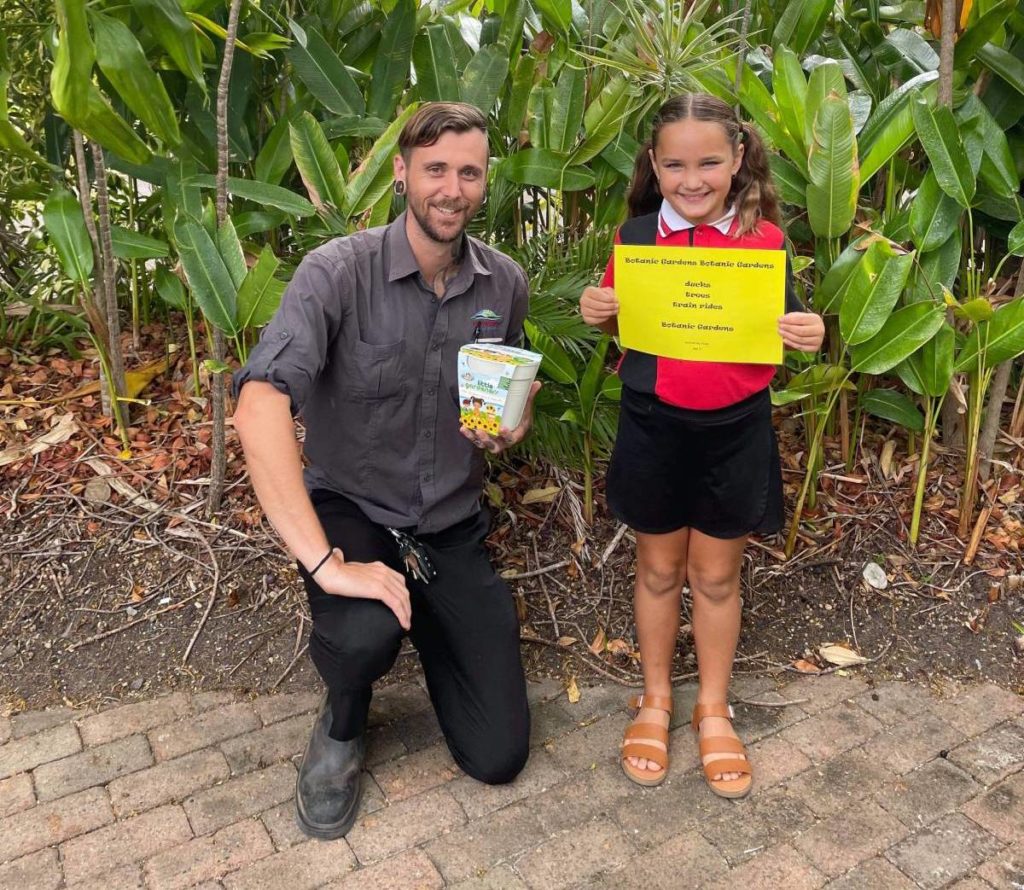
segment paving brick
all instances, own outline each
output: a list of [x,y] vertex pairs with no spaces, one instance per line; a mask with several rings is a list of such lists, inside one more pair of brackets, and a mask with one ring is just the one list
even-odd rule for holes
[[827,890],[915,890],[916,886],[913,882],[884,858],[877,857],[863,863],[826,885]]
[[831,878],[845,873],[859,864],[876,856],[905,837],[910,832],[907,827],[872,801],[860,801],[838,814],[815,825],[790,841],[819,871]]
[[487,872],[503,862],[543,843],[548,836],[536,815],[522,802],[470,822],[428,843],[424,848],[447,882],[459,882]]
[[513,872],[510,866],[504,865],[495,868],[480,876],[476,876],[457,883],[446,885],[452,890],[529,890],[525,882]]
[[11,721],[9,717],[0,716],[0,745],[6,744],[12,736],[13,731]]
[[849,806],[852,802],[871,795],[893,776],[886,763],[871,757],[862,750],[852,750],[809,770],[786,783],[787,787],[806,804],[818,817],[827,817]]
[[457,802],[445,788],[438,788],[386,807],[364,817],[357,822],[346,838],[361,863],[367,863],[387,858],[404,849],[421,844],[465,822],[465,815]]
[[618,826],[611,819],[599,818],[585,825],[562,832],[533,850],[519,857],[515,863],[515,869],[529,885],[552,890],[587,882],[595,875],[624,865],[636,852]]
[[978,781],[987,786],[993,784],[1009,774],[1017,771],[1024,767],[1024,722],[1016,721],[994,727],[953,750],[949,755],[949,760],[974,776]]
[[[295,693],[273,694],[254,699],[252,706],[265,726],[297,715],[310,713],[318,709],[322,696],[321,692],[299,692]],[[312,726],[312,718],[308,723]]]
[[706,885],[717,890],[734,890],[739,887],[745,890],[777,890],[781,888],[788,890],[813,890],[824,885],[826,879],[797,851],[787,843],[764,851],[731,870],[723,878]]
[[415,683],[401,683],[374,691],[368,718],[368,726],[380,725],[404,720],[415,714],[432,709],[429,697],[424,689]]
[[869,689],[867,682],[858,675],[843,676],[837,673],[821,675],[799,675],[778,691],[787,700],[807,698],[807,702],[799,706],[811,715],[833,707],[837,704],[857,698]]
[[884,681],[854,699],[856,704],[881,722],[887,726],[894,726],[921,715],[929,709],[934,700],[931,692],[926,688],[913,683],[893,681]]
[[434,711],[428,705],[427,709],[416,712],[394,723],[393,728],[409,753],[415,752],[431,745],[442,739],[443,735]]
[[229,826],[210,836],[199,837],[158,854],[145,862],[144,869],[147,886],[152,890],[177,890],[207,881],[213,881],[250,863],[268,856],[274,852],[272,843],[262,823],[256,820],[247,820]]
[[133,813],[138,813],[166,803],[180,801],[196,791],[210,786],[227,778],[229,774],[229,767],[222,753],[215,749],[202,749],[173,760],[165,761],[150,768],[112,781],[107,788],[116,814],[120,817]]
[[452,782],[448,788],[471,820],[514,802],[543,792],[565,779],[565,773],[555,765],[550,756],[542,749],[533,750],[525,767],[513,782],[499,785],[489,785],[464,775]]
[[938,703],[932,709],[934,713],[968,736],[974,736],[1006,720],[1014,718],[1024,713],[1024,697],[989,682],[978,686],[966,687],[954,697]]
[[21,773],[0,781],[0,819],[4,818],[34,805],[35,799],[31,777],[28,773]]
[[542,703],[548,702],[564,692],[564,685],[560,680],[553,678],[543,678],[539,680],[528,680],[527,685],[527,698],[532,710]]
[[743,803],[742,817],[738,819],[734,806],[731,812],[721,812],[700,821],[696,829],[734,866],[748,859],[752,851],[765,849],[786,841],[815,823],[814,815],[804,803],[783,786],[764,792],[755,792]]
[[927,890],[940,887],[966,875],[978,865],[997,853],[1001,845],[996,839],[961,814],[953,814],[926,827],[890,849],[884,855],[889,861]]
[[222,883],[227,890],[279,890],[285,886],[290,890],[311,890],[341,876],[356,867],[356,859],[344,840],[329,842],[314,840],[294,846],[245,866],[223,878]]
[[[617,759],[624,731],[630,720],[625,711],[597,719],[585,726],[555,739],[543,747],[551,756],[557,766],[570,773],[588,769]],[[670,742],[670,753],[674,755],[676,746]]]
[[991,857],[977,869],[976,874],[992,886],[1001,890],[1019,890],[1024,884],[1024,844],[1018,843],[1005,849]]
[[[600,816],[613,816],[621,805],[633,799],[641,788],[628,780],[617,763],[606,763],[591,770],[577,774],[543,792],[533,794],[523,802],[539,819],[546,832],[551,833],[588,821]],[[671,775],[666,784],[673,781]]]
[[444,742],[423,749],[415,753],[400,757],[372,770],[374,778],[389,802],[398,802],[430,789],[446,784],[461,774]]
[[905,825],[915,829],[955,810],[962,804],[980,792],[981,788],[966,773],[942,758],[938,758],[918,769],[896,778],[876,794],[875,798],[884,809],[901,820]]
[[365,766],[370,769],[410,752],[401,738],[398,725],[394,724],[370,726],[366,734],[366,742],[367,746]]
[[[565,712],[569,718],[579,725],[586,725],[596,719],[613,714],[621,715],[628,720],[627,705],[629,697],[640,690],[626,690],[616,685],[588,686],[579,687],[581,696],[578,702],[572,704],[564,693],[553,698]],[[674,693],[674,698],[678,698],[685,693],[677,689]]]
[[119,777],[144,769],[154,762],[146,737],[139,735],[133,735],[110,743],[87,749],[79,753],[61,760],[42,765],[34,771],[34,779],[38,800],[43,801],[56,799],[98,785],[103,785]]
[[0,821],[0,862],[16,858],[96,829],[113,821],[113,814],[105,793],[100,789],[91,789],[45,804],[41,804]]
[[605,890],[675,890],[699,887],[708,881],[718,879],[727,872],[728,866],[721,854],[701,836],[690,832],[686,832],[668,840],[642,856],[626,863],[624,867],[603,876],[593,883],[593,887]]
[[[793,705],[769,708],[735,702],[733,706],[735,715],[734,726],[741,739],[750,744],[808,719],[808,713],[801,706]],[[786,701],[785,695],[769,691],[749,700],[776,703]],[[689,730],[689,715],[682,715],[686,717],[685,724]]]
[[[948,890],[992,890],[992,884],[978,877],[970,876],[959,881],[949,887]],[[1015,886],[1012,890],[1018,890]],[[1008,885],[1007,890],[1011,890]]]
[[259,728],[259,719],[248,704],[233,704],[205,712],[197,716],[161,726],[149,732],[150,744],[158,761],[172,759],[187,753],[244,733]]
[[50,847],[0,866],[0,887],[9,888],[26,888],[26,890],[49,890],[61,886],[62,876],[56,850]]
[[313,715],[301,714],[291,718],[287,718],[268,727],[238,736],[221,743],[220,747],[228,761],[233,774],[239,774],[266,767],[278,762],[301,756],[309,738],[313,722]]
[[939,756],[941,751],[948,751],[963,741],[965,737],[962,731],[954,727],[933,713],[926,712],[919,717],[912,718],[901,724],[892,727],[865,743],[864,750],[870,757],[885,765],[889,772],[897,774],[906,773]]
[[0,779],[4,779],[17,773],[27,771],[49,762],[61,759],[76,753],[83,748],[75,727],[69,723],[63,724],[24,738],[10,741],[0,749]]
[[76,890],[144,890],[145,885],[143,877],[141,864],[134,863],[125,865],[111,871],[91,877],[69,886]]
[[557,701],[545,701],[531,706],[531,724],[530,743],[531,749],[552,741],[578,728],[577,722],[570,717]]
[[61,856],[67,882],[71,883],[102,874],[147,858],[161,851],[182,843],[192,837],[192,833],[181,807],[172,805],[157,809],[105,827],[65,842],[61,846]]
[[68,723],[79,713],[69,707],[60,706],[43,710],[30,711],[12,716],[11,721],[12,739],[20,739]]
[[696,830],[699,826],[725,813],[736,815],[735,803],[712,794],[708,788],[702,774],[690,772],[682,775],[672,774],[659,786],[652,788],[641,788],[622,776],[630,792],[615,808],[614,817],[637,846],[646,850],[670,839],[683,831]]
[[821,763],[865,742],[884,728],[881,723],[850,702],[840,703],[782,731],[781,737],[793,743],[815,763]]
[[211,710],[228,706],[235,702],[236,698],[234,694],[225,690],[217,690],[213,691],[202,692],[191,695],[189,699],[190,713],[200,714]]
[[162,697],[113,708],[90,716],[80,718],[77,722],[84,744],[88,746],[100,745],[120,738],[142,732],[165,723],[170,723],[188,714],[190,709],[187,697],[182,693],[176,693]]
[[289,763],[275,765],[265,770],[247,774],[206,790],[198,792],[186,800],[183,805],[196,836],[206,835],[241,819],[254,815],[292,798],[296,779],[296,771]]
[[983,794],[979,795],[962,807],[962,812],[995,836],[1006,842],[1024,842],[1024,772],[1019,772],[996,785]]
[[779,736],[769,736],[748,747],[748,754],[753,770],[754,793],[768,789],[801,773],[812,766],[811,760],[792,742]]
[[327,885],[323,890],[439,890],[444,887],[443,879],[427,855],[417,849],[412,849],[386,860],[350,873],[339,881]]
[[[308,839],[299,827],[296,817],[296,811],[294,799],[261,813],[261,818],[268,830],[276,848],[280,850],[305,841]],[[363,788],[357,819],[376,811],[385,806],[383,794],[370,775],[364,773],[362,778]]]

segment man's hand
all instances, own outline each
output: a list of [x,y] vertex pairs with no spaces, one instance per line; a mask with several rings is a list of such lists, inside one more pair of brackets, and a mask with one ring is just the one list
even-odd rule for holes
[[504,450],[517,444],[527,436],[532,426],[533,418],[533,401],[542,384],[540,381],[534,381],[531,387],[524,410],[523,417],[519,425],[513,430],[502,428],[496,437],[482,430],[476,429],[470,429],[465,426],[460,427],[461,434],[479,448],[485,449],[494,454],[498,454]]
[[617,317],[619,310],[619,306],[613,287],[590,287],[584,289],[580,301],[580,309],[583,320],[588,324],[599,326]]
[[333,558],[327,561],[317,574],[315,581],[327,593],[334,595],[378,600],[392,610],[402,627],[407,631],[411,628],[411,606],[404,576],[380,562],[362,563],[343,561],[336,548]]
[[821,346],[824,338],[825,330],[823,319],[816,314],[805,312],[790,312],[778,319],[778,330],[787,348],[806,352],[816,352]]

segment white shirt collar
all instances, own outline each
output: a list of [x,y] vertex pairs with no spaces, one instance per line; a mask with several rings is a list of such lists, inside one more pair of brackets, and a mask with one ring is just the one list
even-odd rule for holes
[[[694,228],[694,224],[677,212],[668,201],[663,199],[659,214],[659,234],[664,238],[676,232]],[[717,229],[724,235],[728,235],[733,221],[736,215],[735,205],[732,205],[721,218],[714,222],[709,224]]]

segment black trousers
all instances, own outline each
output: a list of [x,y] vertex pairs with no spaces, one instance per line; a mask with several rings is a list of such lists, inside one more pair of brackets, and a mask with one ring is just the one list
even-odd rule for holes
[[[427,586],[405,575],[411,601],[411,639],[421,659],[430,697],[452,756],[464,772],[486,783],[510,782],[521,770],[528,756],[529,716],[520,650],[518,621],[510,591],[491,566],[484,544],[490,516],[484,511],[441,532],[419,535],[438,573]],[[299,567],[306,586],[313,620],[310,656],[327,686],[333,719],[330,735],[340,741],[356,737],[364,731],[374,683],[395,663],[405,633],[392,611],[380,601],[328,595]],[[316,490],[310,496],[331,545],[341,548],[348,562],[381,562],[404,574],[395,540],[385,528],[370,521],[355,503],[335,492]]]

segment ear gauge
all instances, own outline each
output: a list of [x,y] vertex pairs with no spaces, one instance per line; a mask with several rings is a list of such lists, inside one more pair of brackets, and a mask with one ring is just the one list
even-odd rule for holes
[[404,195],[406,190],[406,183],[402,180],[396,180],[393,185],[393,191],[396,196],[400,197]]

